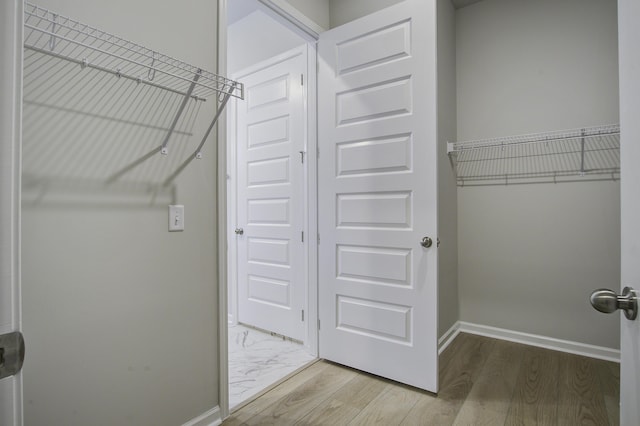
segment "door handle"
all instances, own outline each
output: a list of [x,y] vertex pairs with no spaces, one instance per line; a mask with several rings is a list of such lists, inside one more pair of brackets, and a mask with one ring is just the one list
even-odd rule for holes
[[239,235],[243,235],[244,231],[243,228],[236,228],[234,232]]
[[0,379],[12,376],[18,373],[22,369],[25,353],[25,346],[22,333],[16,331],[6,334],[0,335]]
[[431,247],[433,243],[432,239],[429,237],[425,237],[427,236],[423,237],[420,243],[422,247],[427,248]]
[[604,313],[612,313],[619,309],[623,311],[626,318],[630,320],[635,320],[638,312],[638,296],[635,290],[630,287],[625,287],[621,295],[616,294],[615,292],[609,289],[598,289],[592,292],[590,299],[591,305],[597,310]]

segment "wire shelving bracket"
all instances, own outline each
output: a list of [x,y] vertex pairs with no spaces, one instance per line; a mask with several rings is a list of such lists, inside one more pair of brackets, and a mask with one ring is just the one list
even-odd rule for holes
[[607,180],[618,180],[620,175],[620,129],[619,125],[606,125],[602,126],[498,138],[447,143],[447,151],[455,169],[458,186],[498,185],[553,182]]

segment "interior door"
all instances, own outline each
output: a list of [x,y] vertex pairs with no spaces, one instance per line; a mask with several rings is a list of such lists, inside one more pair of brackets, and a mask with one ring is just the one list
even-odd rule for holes
[[[0,2],[0,94],[0,141],[0,335],[20,330],[19,299],[19,200],[20,186],[19,157],[21,114],[22,28],[22,1],[12,0]],[[22,425],[21,382],[21,373],[0,380],[0,425]]]
[[[640,3],[636,0],[619,0],[618,4],[619,24],[620,104],[621,142],[621,252],[622,268],[621,272],[622,286],[633,286],[636,291],[640,290],[640,225],[638,221],[640,217],[640,167],[640,123],[638,119],[640,115],[640,52],[637,47],[640,36]],[[627,426],[638,425],[640,418],[640,320],[630,321],[621,314],[621,425]]]
[[303,85],[306,67],[306,46],[302,46],[238,74],[238,79],[245,83],[246,101],[237,103],[237,239],[238,321],[302,341],[305,335],[303,310],[305,297],[304,250],[304,129],[305,118]]
[[436,41],[435,2],[409,0],[321,34],[319,42],[319,213],[320,247],[319,253],[320,357],[434,392],[437,392],[437,277],[436,98],[435,51]]

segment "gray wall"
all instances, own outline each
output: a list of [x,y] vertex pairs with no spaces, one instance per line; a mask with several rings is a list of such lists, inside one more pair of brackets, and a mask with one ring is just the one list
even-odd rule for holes
[[[605,286],[617,288],[620,277],[619,183],[599,182],[458,188],[459,276],[461,320],[469,322],[613,348],[619,348],[619,321],[617,316],[601,315],[588,305],[590,290]],[[618,88],[616,0],[486,0],[458,10],[456,14],[457,60],[457,135],[459,140],[476,139],[573,128],[618,122]]]
[[288,3],[321,27],[329,30],[330,26],[329,0],[286,0]]
[[437,5],[438,22],[437,37],[438,121],[438,205],[438,231],[441,244],[439,251],[439,275],[438,279],[439,287],[439,316],[438,333],[440,337],[459,320],[458,277],[457,193],[454,173],[447,154],[446,142],[456,140],[456,66],[455,43],[455,11],[449,0],[438,0]]
[[[216,178],[215,140],[208,140],[203,159],[192,163],[169,190],[155,193],[146,185],[157,185],[182,162],[200,139],[215,109],[215,100],[207,100],[191,129],[194,137],[175,140],[167,157],[158,155],[123,178],[124,183],[106,185],[103,180],[117,165],[126,164],[160,142],[143,111],[161,111],[167,104],[164,97],[133,87],[123,90],[127,83],[112,77],[101,79],[95,71],[76,67],[48,77],[39,90],[31,84],[46,65],[25,78],[25,108],[24,169],[25,177],[22,232],[23,243],[22,286],[24,331],[29,345],[24,372],[25,425],[179,425],[218,405]],[[116,0],[108,1],[40,0],[38,4],[209,70],[216,71],[216,1],[158,2],[151,0]],[[186,205],[186,232],[167,233],[168,203]],[[114,93],[122,97],[107,110],[101,103]],[[90,94],[75,97],[70,94],[82,87]],[[70,111],[96,111],[95,117]],[[151,124],[168,127],[167,120]],[[126,98],[133,91],[142,97]],[[37,101],[51,106],[36,106]]]
[[330,28],[333,28],[380,10],[402,1],[403,0],[329,0],[329,14]]

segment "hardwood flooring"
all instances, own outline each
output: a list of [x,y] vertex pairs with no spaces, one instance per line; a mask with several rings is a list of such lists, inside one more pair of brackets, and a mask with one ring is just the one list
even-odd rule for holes
[[436,395],[349,368],[325,361],[315,363],[235,412],[222,423],[226,426],[241,425],[489,425],[619,425],[619,364],[483,337],[461,333],[440,357],[440,393]]

